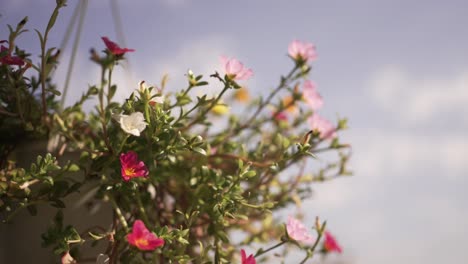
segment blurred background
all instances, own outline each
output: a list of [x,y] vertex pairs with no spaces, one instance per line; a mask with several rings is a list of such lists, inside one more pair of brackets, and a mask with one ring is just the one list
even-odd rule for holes
[[[329,119],[336,120],[337,115],[349,118],[350,130],[341,133],[342,141],[353,144],[352,168],[355,176],[314,184],[314,198],[302,205],[306,220],[311,227],[316,215],[328,220],[328,226],[344,248],[344,254],[327,259],[326,263],[355,263],[364,264],[463,263],[468,260],[468,193],[468,35],[466,30],[468,3],[460,0],[442,1],[366,0],[344,1],[282,1],[260,0],[216,1],[170,0],[98,1],[70,0],[59,16],[57,24],[50,36],[50,45],[61,46],[69,31],[71,37],[63,52],[62,67],[56,74],[59,86],[63,85],[80,16],[76,15],[75,28],[68,30],[79,3],[84,14],[80,38],[66,102],[71,103],[90,85],[99,82],[99,68],[89,61],[89,49],[104,50],[101,36],[107,36],[124,47],[134,48],[136,52],[127,55],[128,61],[114,75],[119,87],[119,98],[127,97],[136,87],[139,80],[158,85],[164,73],[169,74],[168,88],[174,91],[185,87],[184,75],[188,69],[206,76],[219,69],[219,55],[235,56],[254,71],[255,76],[246,83],[253,94],[266,94],[293,65],[287,54],[287,45],[294,39],[312,42],[317,46],[318,60],[314,62],[311,76],[326,101],[321,113]],[[8,37],[7,24],[16,25],[25,15],[29,16],[28,33],[18,38],[17,45],[39,55],[39,42],[33,28],[43,30],[55,5],[54,0],[2,0],[0,4],[0,40]]]

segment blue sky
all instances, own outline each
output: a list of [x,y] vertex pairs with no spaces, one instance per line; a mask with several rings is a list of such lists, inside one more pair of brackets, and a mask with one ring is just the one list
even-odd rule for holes
[[[334,118],[338,114],[349,117],[351,129],[342,134],[342,138],[354,145],[352,164],[355,176],[314,186],[315,197],[304,205],[311,224],[316,214],[327,220],[346,250],[342,257],[352,263],[426,263],[461,263],[467,260],[468,229],[464,226],[468,220],[467,188],[468,156],[468,65],[467,4],[463,1],[378,1],[374,0],[342,1],[335,0],[323,1],[214,1],[170,0],[150,1],[119,1],[126,45],[138,51],[128,56],[130,64],[116,76],[116,81],[121,84],[120,98],[128,96],[140,78],[156,84],[164,73],[169,73],[171,78],[169,85],[174,90],[182,88],[185,83],[183,76],[187,69],[207,75],[219,68],[218,55],[223,54],[237,57],[255,71],[255,77],[247,83],[249,88],[265,94],[292,65],[286,56],[287,44],[294,38],[314,42],[317,46],[319,58],[314,64],[311,78],[318,83],[318,88],[325,99],[324,116]],[[88,48],[104,49],[100,36],[118,40],[111,15],[109,1],[90,1],[68,103],[72,102],[88,83],[98,79],[98,69],[88,61]],[[1,24],[16,24],[25,14],[30,17],[29,27],[44,28],[55,1],[5,0],[0,6]],[[50,42],[59,45],[76,2],[70,1],[69,6],[62,11]],[[18,44],[24,47],[38,47],[38,41],[32,32],[19,38]],[[63,63],[68,63],[70,46],[63,57]],[[6,27],[1,27],[0,38],[6,38]]]

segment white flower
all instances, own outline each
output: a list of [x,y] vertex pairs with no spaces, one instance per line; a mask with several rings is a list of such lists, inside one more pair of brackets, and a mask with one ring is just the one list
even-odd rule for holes
[[147,123],[146,123],[142,112],[135,112],[130,115],[124,115],[122,114],[118,116],[117,117],[121,127],[126,133],[131,134],[135,136],[140,136],[140,134],[146,127]]

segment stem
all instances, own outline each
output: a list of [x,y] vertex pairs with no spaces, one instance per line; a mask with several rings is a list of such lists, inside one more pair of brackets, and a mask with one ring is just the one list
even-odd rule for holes
[[207,108],[200,113],[197,118],[196,118],[184,128],[182,129],[183,131],[187,130],[192,126],[195,124],[212,109],[219,101],[223,95],[230,87],[228,84],[225,84],[225,86],[221,92],[215,99],[208,108]]
[[255,257],[257,257],[266,253],[278,247],[279,247],[288,242],[289,241],[281,241],[281,242],[265,250],[261,250],[257,252],[254,256]]
[[145,225],[149,226],[150,224],[150,222],[148,218],[144,207],[141,198],[140,193],[136,193],[138,194],[135,194],[136,199],[139,211],[140,211],[140,214],[143,219],[143,220],[145,223]]
[[317,238],[315,242],[311,248],[311,249],[307,251],[307,255],[305,257],[300,263],[300,264],[304,264],[308,259],[313,257],[314,253],[315,250],[318,245],[319,242],[325,230],[326,226],[326,221],[325,221],[320,229],[321,230],[317,230],[317,234],[318,234]]
[[114,199],[114,198],[109,196],[109,199],[112,204],[112,205],[117,216],[124,229],[126,233],[129,233],[130,231],[128,224],[119,207]]
[[[107,124],[104,105],[104,91],[105,77],[104,79],[105,73],[105,69],[103,66],[101,73],[101,84],[99,92],[99,101],[100,109],[99,107],[100,116],[103,132],[104,140],[107,148],[109,152],[113,153],[113,151],[108,138],[107,129]],[[109,70],[110,71],[112,71],[112,65]],[[111,83],[111,81],[109,78],[108,82]],[[109,73],[109,77],[111,77],[111,73]]]
[[242,125],[237,129],[237,131],[241,130],[249,126],[257,116],[263,109],[266,106],[270,103],[273,98],[281,89],[285,87],[289,80],[297,69],[298,69],[297,64],[288,74],[286,77],[282,77],[282,79],[280,83],[276,89],[270,94],[266,100],[259,105],[257,109],[251,117]]

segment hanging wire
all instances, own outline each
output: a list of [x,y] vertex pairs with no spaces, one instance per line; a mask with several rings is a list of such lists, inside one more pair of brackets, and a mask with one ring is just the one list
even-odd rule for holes
[[[75,7],[72,17],[67,27],[67,29],[60,45],[59,48],[60,53],[56,56],[58,61],[62,56],[68,44],[68,42],[70,38],[71,33],[76,22],[80,9],[81,2],[78,2],[78,3]],[[57,67],[53,67],[51,70],[50,74],[51,78],[55,72],[56,68]]]
[[[81,35],[88,4],[88,0],[80,0],[76,10],[79,10],[79,18],[78,27],[76,32],[71,55],[66,76],[65,82],[61,98],[60,104],[60,108],[63,109],[68,90],[69,84],[70,81],[77,52]],[[65,38],[63,42],[65,46],[68,41],[69,35],[65,41]],[[68,35],[72,28],[68,28]],[[74,21],[77,19],[73,19]]]

